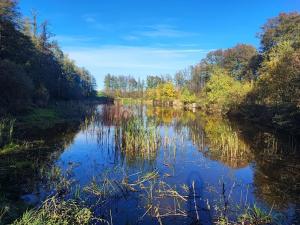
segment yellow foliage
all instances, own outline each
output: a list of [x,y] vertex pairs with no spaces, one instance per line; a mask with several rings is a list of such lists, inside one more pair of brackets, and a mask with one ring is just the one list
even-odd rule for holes
[[204,89],[203,103],[206,108],[213,111],[217,111],[225,113],[231,108],[234,107],[243,101],[247,94],[252,90],[252,86],[250,82],[242,82],[238,81],[231,77],[225,69],[219,68],[215,68],[209,81]]

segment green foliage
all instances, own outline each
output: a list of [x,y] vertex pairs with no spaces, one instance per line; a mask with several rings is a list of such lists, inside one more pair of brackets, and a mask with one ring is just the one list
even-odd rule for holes
[[25,212],[21,218],[13,223],[13,225],[57,225],[78,224],[87,224],[91,223],[93,217],[91,210],[82,206],[73,200],[65,201],[60,201],[53,197],[46,200],[43,204],[41,208],[36,210],[32,210]]
[[146,93],[146,97],[149,99],[154,100],[167,101],[174,100],[178,95],[174,85],[170,82],[166,82],[159,85],[155,88],[151,88],[147,89]]
[[97,97],[106,97],[106,94],[102,91],[98,91],[97,93]]
[[12,144],[13,133],[14,127],[15,119],[7,118],[3,118],[5,119],[0,119],[0,148],[1,148],[9,144]]
[[216,67],[213,71],[210,79],[207,83],[204,89],[203,96],[202,100],[205,108],[211,111],[216,111],[225,113],[232,107],[242,102],[247,93],[251,90],[251,84],[247,82],[245,83],[240,82],[231,77],[226,69]]
[[164,100],[168,100],[173,99],[175,98],[177,94],[174,86],[171,82],[167,82],[167,83],[160,84],[157,88],[157,92],[158,92],[157,94],[160,99]]
[[131,76],[126,76],[122,75],[118,76],[107,74],[104,79],[105,93],[112,96],[117,97],[140,97],[143,95],[144,83],[144,82],[139,79],[137,80]]
[[121,146],[123,147],[120,149],[126,153],[128,159],[130,159],[138,157],[143,158],[147,157],[153,159],[156,155],[159,142],[159,136],[157,132],[156,128],[153,123],[145,124],[144,121],[136,117],[131,117],[130,119],[122,123],[122,141]]
[[189,104],[191,103],[195,103],[197,99],[195,94],[191,92],[188,88],[183,88],[181,91],[180,95],[180,99],[183,103],[187,103]]
[[271,49],[269,53],[267,58],[263,61],[262,66],[260,71],[261,75],[258,81],[255,89],[253,95],[257,95],[256,103],[269,105],[288,104],[286,103],[297,105],[299,105],[300,93],[300,49],[294,50],[291,45],[291,42],[284,41],[280,43]]
[[174,79],[174,80],[176,87],[181,88],[183,88],[187,83],[187,77],[185,71],[179,71],[175,74]]
[[5,111],[15,112],[22,109],[32,103],[39,105],[46,105],[48,100],[69,99],[80,99],[94,95],[95,80],[86,69],[77,67],[74,62],[70,60],[63,53],[56,43],[50,39],[51,34],[48,30],[48,25],[47,21],[43,22],[40,26],[41,33],[36,32],[38,27],[36,15],[33,16],[33,20],[28,19],[24,20],[20,17],[14,0],[5,0],[0,2],[0,38],[1,42],[0,49],[0,89],[1,87],[0,100],[1,108],[7,109]]
[[29,104],[32,96],[33,85],[31,79],[27,76],[25,71],[23,67],[9,60],[0,60],[0,72],[1,70],[0,79],[0,91],[1,89],[0,98],[0,106],[6,106],[9,110],[10,108],[17,109],[22,108],[23,104]]
[[254,80],[255,78],[256,62],[258,59],[257,55],[258,55],[256,48],[250,45],[243,44],[239,44],[234,47],[228,49],[224,51],[224,57],[223,64],[224,68],[228,70],[231,75],[232,76],[237,80]]
[[299,27],[300,15],[297,13],[293,13],[289,14],[282,14],[270,20],[264,25],[261,37],[262,38],[261,43],[264,50],[263,55],[263,60],[261,64],[261,68],[259,70],[259,78],[253,91],[249,95],[247,101],[248,104],[259,104],[269,106],[280,106],[288,105],[299,106],[300,92],[300,42]]
[[292,41],[293,43],[293,47],[295,48],[299,48],[300,46],[300,25],[299,27],[300,21],[300,16],[298,12],[293,12],[291,13],[281,13],[276,17],[269,19],[266,24],[262,27],[262,31],[260,34],[261,42],[261,46],[264,52],[267,52],[281,42],[288,41]]
[[35,108],[29,113],[23,116],[22,119],[24,121],[27,123],[34,125],[38,125],[38,124],[44,127],[44,126],[48,127],[47,123],[48,124],[51,124],[58,120],[59,115],[58,114],[56,110],[52,108]]
[[262,225],[271,224],[272,224],[272,216],[260,208],[255,205],[251,208],[248,209],[240,216],[239,221],[240,222],[244,224]]
[[147,79],[147,88],[155,88],[162,83],[163,83],[163,81],[161,77],[157,76],[148,76]]

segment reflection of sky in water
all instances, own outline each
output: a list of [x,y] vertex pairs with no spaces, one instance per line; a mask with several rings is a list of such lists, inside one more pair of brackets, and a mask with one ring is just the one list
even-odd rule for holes
[[[73,171],[74,178],[82,185],[87,185],[95,177],[99,176],[105,169],[117,166],[126,170],[128,174],[133,174],[139,171],[150,171],[157,169],[161,177],[163,177],[168,184],[179,186],[183,184],[190,186],[194,180],[196,188],[201,196],[203,203],[207,198],[212,203],[220,201],[220,196],[224,183],[225,192],[232,204],[242,204],[246,202],[251,203],[255,201],[262,203],[259,199],[255,199],[254,188],[254,178],[255,168],[252,163],[245,163],[238,167],[230,167],[230,164],[224,163],[216,157],[210,157],[207,153],[210,148],[206,145],[199,149],[195,142],[191,137],[191,131],[188,125],[182,125],[176,128],[174,123],[180,119],[176,118],[173,123],[163,124],[157,126],[162,142],[154,159],[150,160],[144,159],[126,160],[126,155],[115,149],[114,136],[115,129],[111,125],[109,136],[106,132],[102,137],[105,141],[101,144],[98,143],[99,139],[95,132],[100,127],[91,125],[87,130],[79,132],[76,136],[73,143],[63,152],[56,163],[63,168],[68,168],[71,164],[76,165]],[[117,202],[116,208],[119,208],[118,217],[122,217],[121,221],[126,222],[129,214],[135,214],[132,218],[140,216],[144,211],[141,209],[132,208],[138,205],[134,199],[128,199],[124,201]],[[164,148],[164,142],[167,138],[168,144]],[[110,126],[103,126],[107,129]],[[132,205],[129,208],[125,205]],[[151,219],[147,222],[151,224]],[[147,114],[143,111],[144,116]]]

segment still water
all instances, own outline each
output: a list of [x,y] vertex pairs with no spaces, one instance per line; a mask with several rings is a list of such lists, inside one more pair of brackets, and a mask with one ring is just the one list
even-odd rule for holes
[[[28,205],[37,206],[43,200],[55,192],[65,192],[68,199],[75,196],[92,206],[96,215],[118,224],[198,224],[212,224],[225,216],[231,220],[235,220],[249,207],[257,206],[267,214],[273,215],[279,224],[299,224],[300,218],[300,153],[299,141],[297,138],[256,127],[252,124],[226,120],[220,118],[187,111],[139,105],[131,106],[97,106],[94,112],[81,123],[69,124],[42,131],[24,131],[19,134],[38,143],[34,149],[2,156],[0,160],[0,181],[1,201],[10,202],[12,212],[6,217],[14,218],[18,213],[22,213]],[[64,178],[57,179],[54,174],[58,174]],[[58,179],[60,184],[53,185]]]

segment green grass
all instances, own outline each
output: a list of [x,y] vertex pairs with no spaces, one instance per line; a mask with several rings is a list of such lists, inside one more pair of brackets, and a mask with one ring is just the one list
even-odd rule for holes
[[152,100],[148,100],[143,98],[121,98],[119,97],[114,99],[124,105],[138,105],[142,104],[147,105],[152,105]]
[[88,113],[92,112],[93,107],[89,103],[83,102],[60,102],[50,105],[45,108],[34,108],[32,109],[24,115],[17,117],[17,123],[18,127],[29,128],[33,128],[46,129],[54,127],[57,124],[68,122],[81,121]]
[[106,97],[108,96],[104,93],[106,92],[100,91],[97,92],[97,97]]
[[55,108],[35,108],[27,114],[19,118],[21,119],[18,121],[24,124],[29,125],[33,127],[43,128],[45,129],[50,127],[59,122],[61,119],[59,114]]
[[6,145],[0,149],[0,155],[2,154],[6,154],[17,151],[19,149],[20,149],[21,146],[19,144],[13,143],[11,143]]
[[90,224],[93,219],[92,213],[90,209],[82,206],[77,202],[72,200],[64,201],[60,201],[54,197],[46,200],[43,204],[41,208],[33,210],[30,210],[24,213],[22,217],[13,223],[13,225],[57,225],[78,224]]

